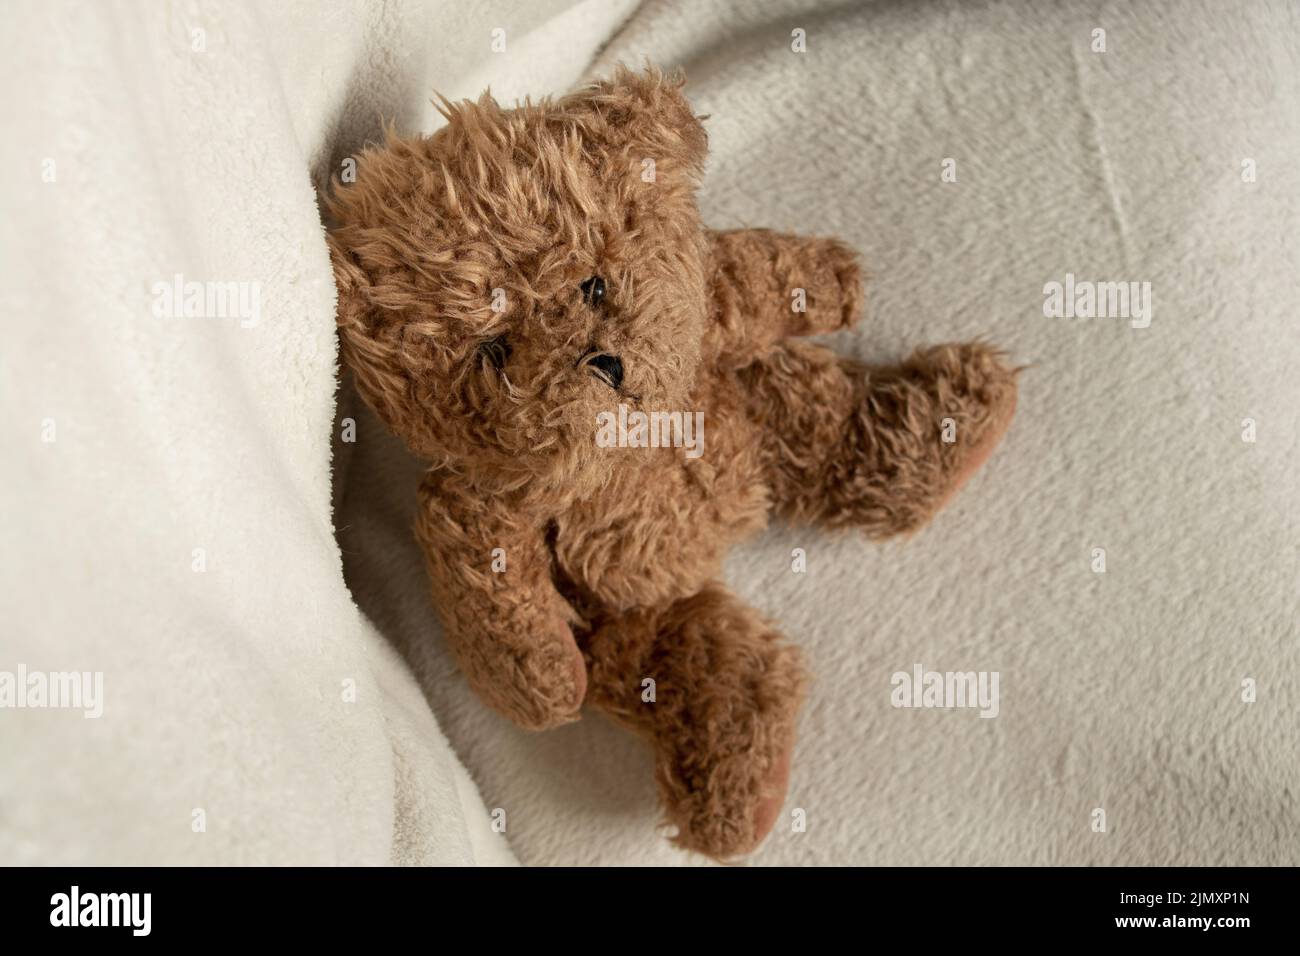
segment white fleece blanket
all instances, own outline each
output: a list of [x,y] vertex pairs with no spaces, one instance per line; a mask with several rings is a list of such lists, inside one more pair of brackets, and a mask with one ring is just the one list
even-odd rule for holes
[[[1027,363],[1019,417],[1003,447],[942,518],[915,539],[883,546],[778,526],[731,558],[728,578],[805,649],[814,674],[785,817],[754,863],[1300,863],[1296,737],[1300,555],[1297,292],[1300,222],[1300,23],[1284,3],[1053,4],[654,4],[290,2],[19,6],[7,14],[0,65],[5,84],[0,302],[9,330],[3,356],[0,702],[6,674],[90,673],[91,708],[0,707],[0,862],[416,862],[695,863],[658,839],[648,756],[599,717],[538,737],[517,731],[476,702],[443,648],[408,525],[418,467],[336,383],[332,284],[313,190],[389,117],[404,131],[432,129],[429,94],[518,96],[558,91],[618,60],[685,66],[714,150],[702,199],[709,223],[840,234],[859,247],[872,273],[867,322],[835,347],[886,361],[921,343],[986,335]],[[926,669],[999,673],[999,712],[891,707],[892,674]],[[1075,280],[1150,282],[1150,318],[1046,318],[1043,287]],[[229,317],[185,317],[185,282],[234,283]],[[794,547],[808,552],[806,574],[789,570]],[[180,274],[180,305],[165,299]]]

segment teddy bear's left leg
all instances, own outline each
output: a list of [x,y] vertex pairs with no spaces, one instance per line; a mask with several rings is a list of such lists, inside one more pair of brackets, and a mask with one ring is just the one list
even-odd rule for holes
[[587,702],[650,742],[656,757],[655,774],[667,822],[677,827],[674,843],[721,860],[752,851],[773,827],[782,806],[788,781],[795,726],[805,678],[797,650],[786,644],[760,615],[719,584],[711,584],[697,594],[662,608],[636,609],[598,623],[593,633],[578,639],[588,665]]
[[854,527],[878,538],[913,531],[925,524],[985,461],[1002,438],[1016,409],[1018,370],[1009,366],[999,351],[979,343],[948,344],[918,350],[898,366],[874,367],[843,359],[821,346],[789,339],[741,372],[752,419],[760,425],[768,480],[777,509],[789,517],[833,527]]

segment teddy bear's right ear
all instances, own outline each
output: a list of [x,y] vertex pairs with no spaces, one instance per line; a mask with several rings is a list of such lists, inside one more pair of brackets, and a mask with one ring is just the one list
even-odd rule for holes
[[358,390],[384,421],[395,431],[406,414],[405,398],[408,386],[398,348],[400,336],[377,320],[377,308],[371,300],[371,285],[367,276],[337,237],[331,234],[327,238],[337,293],[336,322],[339,333],[341,361],[353,371]]
[[333,234],[326,237],[337,293],[336,323],[341,332],[358,331],[365,328],[364,316],[369,307],[366,292],[368,282],[363,271]]
[[686,78],[678,72],[667,76],[653,66],[637,73],[620,64],[610,78],[596,82],[562,99],[558,104],[565,115],[578,120],[590,135],[612,147],[629,149],[639,158],[653,159],[657,165],[676,165],[698,178],[702,171],[707,149],[707,133],[683,93]]

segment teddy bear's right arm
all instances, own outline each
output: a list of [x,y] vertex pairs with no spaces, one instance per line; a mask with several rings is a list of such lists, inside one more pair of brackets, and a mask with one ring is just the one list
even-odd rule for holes
[[720,352],[742,362],[747,358],[759,356],[787,337],[827,333],[849,328],[860,318],[863,298],[859,263],[855,252],[837,239],[788,235],[763,228],[709,232],[712,251],[712,294],[714,302],[715,332],[720,338]]
[[551,576],[551,555],[542,530],[491,499],[463,498],[427,478],[420,488],[420,507],[415,531],[424,549],[434,597],[448,641],[470,684],[486,703],[525,729],[545,729],[576,719],[586,689],[586,669],[571,630],[572,610],[555,589]]

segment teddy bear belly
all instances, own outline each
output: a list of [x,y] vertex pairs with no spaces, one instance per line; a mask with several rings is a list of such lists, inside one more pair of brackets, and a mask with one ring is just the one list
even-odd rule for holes
[[609,489],[577,504],[558,522],[554,548],[561,571],[589,597],[606,609],[622,610],[661,604],[694,595],[708,582],[720,576],[723,557],[731,545],[765,527],[770,502],[755,445],[718,450],[718,454],[688,460],[679,454],[645,468],[630,460],[628,469],[619,469]]

